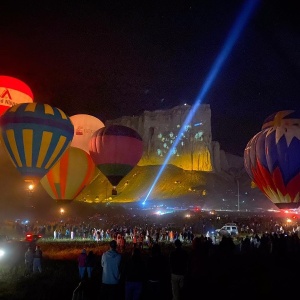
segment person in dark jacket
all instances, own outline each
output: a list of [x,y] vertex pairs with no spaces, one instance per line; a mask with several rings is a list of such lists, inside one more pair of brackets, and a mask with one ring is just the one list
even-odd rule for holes
[[31,275],[33,271],[33,260],[34,254],[31,248],[32,247],[28,247],[27,251],[25,253],[25,270],[24,275],[27,276]]
[[134,248],[131,258],[126,262],[124,270],[125,286],[125,300],[140,300],[142,297],[143,287],[145,282],[146,276],[146,266],[144,261],[141,255],[141,250],[138,248]]
[[91,279],[92,277],[92,273],[96,266],[97,260],[97,258],[95,254],[92,250],[90,250],[87,256],[86,261],[86,267],[87,271],[88,279]]
[[173,296],[173,300],[178,300],[183,299],[183,294],[185,279],[185,277],[187,273],[188,259],[188,255],[186,251],[182,247],[182,242],[178,239],[176,239],[174,243],[175,247],[175,251],[174,249],[170,254],[170,260],[171,278],[172,292]]
[[151,249],[151,254],[146,263],[147,276],[146,293],[146,299],[153,300],[162,300],[169,299],[169,295],[168,293],[170,289],[169,282],[170,284],[170,275],[169,270],[168,257],[167,257],[161,253],[161,248],[158,243],[154,243]]
[[84,280],[85,276],[86,268],[86,260],[87,258],[86,249],[82,249],[82,250],[77,260],[78,260],[78,267],[80,280]]
[[41,273],[42,271],[42,251],[40,247],[41,246],[36,246],[36,248],[34,252],[33,259],[33,273]]

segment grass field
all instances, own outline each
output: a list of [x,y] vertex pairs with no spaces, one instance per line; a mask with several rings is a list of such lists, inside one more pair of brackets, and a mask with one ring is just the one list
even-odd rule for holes
[[[33,274],[27,277],[24,276],[25,267],[23,258],[13,265],[8,265],[4,263],[0,266],[0,300],[13,300],[26,299],[31,300],[40,299],[44,300],[49,299],[72,299],[73,292],[80,282],[78,272],[77,263],[77,259],[83,248],[88,251],[93,250],[98,259],[98,263],[93,275],[94,277],[89,291],[93,294],[93,299],[98,299],[101,283],[101,274],[100,259],[103,252],[109,249],[108,242],[96,242],[92,240],[62,240],[44,239],[37,242],[43,252],[43,257],[42,266],[43,270],[41,274]],[[127,246],[126,252],[122,253],[124,261],[130,256],[132,244]],[[168,252],[171,246],[170,244],[162,244],[163,251]],[[150,249],[146,248],[143,251],[144,256],[148,255]],[[23,247],[25,252],[27,247]]]
[[[286,298],[294,295],[294,290],[298,283],[298,272],[300,265],[299,253],[288,253],[279,257],[270,255],[265,256],[221,255],[212,255],[203,261],[200,270],[200,279],[187,292],[188,297],[184,300],[191,299],[190,295],[196,292],[202,294],[209,294],[212,299],[226,298],[237,299],[248,296],[260,298],[273,299]],[[108,249],[108,242],[97,242],[90,240],[63,240],[43,239],[38,242],[43,252],[42,273],[24,277],[24,259],[14,266],[0,266],[0,300],[61,300],[71,300],[74,291],[80,282],[77,265],[77,258],[83,248],[94,251],[98,258],[98,264],[94,272],[92,280],[88,282],[88,293],[83,297],[74,298],[74,300],[85,299],[102,300],[100,291],[101,285],[101,273],[100,260],[102,253]],[[167,256],[174,247],[169,243],[161,243],[162,251]],[[128,244],[126,251],[122,253],[124,263],[129,258],[132,248],[132,244]],[[143,256],[146,260],[150,250],[146,247],[143,251]],[[115,300],[124,300],[124,289],[119,298]],[[163,300],[171,300],[170,292]],[[188,252],[192,247],[185,245]],[[171,292],[170,286],[167,291]]]

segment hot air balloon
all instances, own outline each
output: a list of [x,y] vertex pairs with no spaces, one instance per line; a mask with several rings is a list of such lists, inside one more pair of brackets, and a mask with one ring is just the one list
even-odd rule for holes
[[96,177],[98,171],[90,155],[81,149],[70,146],[58,161],[40,181],[41,184],[48,194],[60,204],[63,203],[68,203],[72,202],[91,181]]
[[79,148],[85,151],[89,154],[89,142],[91,138],[93,133],[97,130],[105,126],[104,125],[98,118],[87,114],[78,114],[70,117],[71,120],[74,126],[74,135],[73,139],[71,143],[71,146]]
[[112,194],[116,196],[116,187],[119,183],[137,164],[141,158],[143,153],[143,142],[141,136],[134,130],[128,127],[120,125],[111,125],[99,129],[95,132],[90,140],[89,149],[90,154],[95,164],[98,168],[106,177],[113,186]]
[[292,110],[280,111],[268,117],[263,124],[262,130],[258,133],[248,142],[244,152],[244,165],[247,172],[251,179],[264,194],[280,209],[294,209],[300,206],[300,149],[300,114]]
[[18,79],[13,77],[0,75],[0,116],[8,109],[12,106],[17,104],[24,103],[32,103],[33,101],[33,94],[29,86],[22,81]]
[[1,133],[0,137],[3,145],[12,161],[14,165],[21,174],[25,181],[39,181],[61,157],[70,145],[74,132],[74,127],[69,117],[63,111],[58,108],[53,107],[47,104],[33,103],[22,103],[11,107],[0,118]]

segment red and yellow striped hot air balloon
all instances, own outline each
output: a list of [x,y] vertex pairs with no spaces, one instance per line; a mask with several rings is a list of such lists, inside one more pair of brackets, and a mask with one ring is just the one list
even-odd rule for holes
[[6,150],[14,165],[23,177],[25,181],[39,181],[61,157],[70,145],[74,132],[74,127],[69,117],[63,111],[58,108],[53,107],[47,104],[35,103],[23,103],[10,107],[0,118],[1,133],[0,135],[2,144]]
[[99,172],[89,154],[82,149],[70,146],[61,158],[40,181],[41,184],[48,194],[59,204],[70,203],[83,191],[83,189],[93,181]]
[[29,86],[22,81],[16,78],[8,76],[0,75],[0,116],[8,109],[12,106],[17,104],[24,103],[32,103],[33,101],[33,94]]

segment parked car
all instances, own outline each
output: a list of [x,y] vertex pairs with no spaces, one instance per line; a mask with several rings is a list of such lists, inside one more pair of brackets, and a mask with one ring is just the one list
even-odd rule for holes
[[226,223],[224,226],[219,229],[216,229],[215,232],[216,233],[220,235],[229,235],[234,236],[239,234],[238,229],[238,228],[237,224],[233,223]]
[[41,238],[42,238],[42,235],[41,234],[37,234],[27,233],[25,237],[25,241],[30,242],[35,242]]

